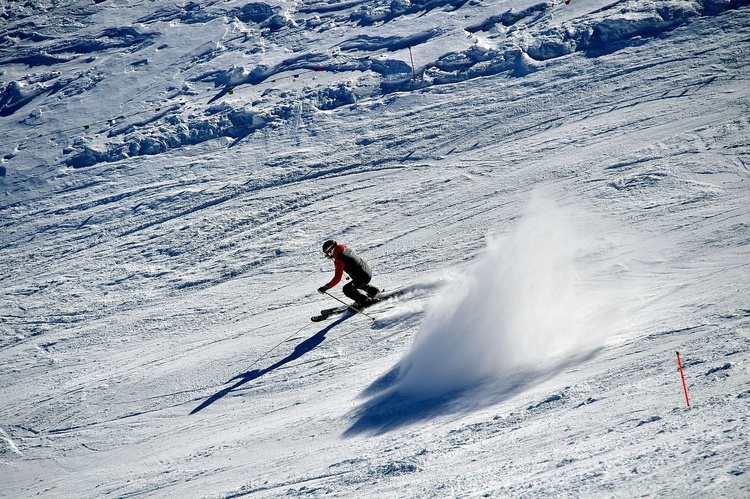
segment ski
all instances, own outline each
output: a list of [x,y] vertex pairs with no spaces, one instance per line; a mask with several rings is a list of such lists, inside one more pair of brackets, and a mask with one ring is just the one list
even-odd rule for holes
[[[348,312],[348,311],[355,312],[360,309],[353,304],[348,306],[346,305],[321,310],[319,314],[310,318],[314,322],[319,322],[325,320],[331,316],[338,315]],[[364,309],[392,298],[406,293],[409,289],[401,289],[392,291],[379,293],[373,301],[363,308]]]
[[321,310],[319,314],[310,318],[314,322],[318,322],[324,320],[330,316],[339,314],[345,312],[349,307],[340,306],[342,307],[337,307],[326,309]]
[[365,307],[360,308],[355,306],[355,304],[348,306],[343,306],[337,307],[321,310],[319,314],[310,318],[314,322],[319,322],[324,320],[334,315],[337,315],[345,313],[349,311],[353,312],[360,311],[380,301],[376,299]]

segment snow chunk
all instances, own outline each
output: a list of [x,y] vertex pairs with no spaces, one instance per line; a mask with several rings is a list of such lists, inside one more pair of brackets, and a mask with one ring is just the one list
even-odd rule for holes
[[15,455],[20,456],[22,454],[8,434],[0,427],[0,456],[4,457],[8,457],[10,455]]

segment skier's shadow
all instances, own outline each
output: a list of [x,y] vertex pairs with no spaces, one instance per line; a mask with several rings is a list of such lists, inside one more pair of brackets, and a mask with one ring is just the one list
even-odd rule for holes
[[301,357],[316,348],[325,340],[326,334],[339,324],[351,317],[348,313],[311,337],[305,340],[296,346],[291,354],[272,365],[264,369],[257,369],[240,374],[226,382],[228,383],[237,380],[233,385],[223,389],[211,396],[196,408],[190,412],[191,415],[199,412],[243,385],[279,368],[280,367]]

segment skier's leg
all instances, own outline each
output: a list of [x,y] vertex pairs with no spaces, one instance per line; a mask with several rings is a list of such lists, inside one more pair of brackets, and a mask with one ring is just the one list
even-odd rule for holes
[[359,289],[363,290],[370,298],[374,298],[381,290],[378,288],[370,284],[366,284]]
[[367,296],[360,292],[359,292],[357,283],[353,281],[346,284],[343,288],[343,293],[357,303],[363,303],[367,302]]

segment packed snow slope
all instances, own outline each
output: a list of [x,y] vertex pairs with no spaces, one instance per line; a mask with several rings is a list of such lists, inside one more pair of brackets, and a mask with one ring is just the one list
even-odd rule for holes
[[[501,1],[455,0],[218,2],[38,1],[0,3],[0,249],[0,497],[326,497],[749,497],[750,485],[750,12],[747,0]],[[314,292],[333,275],[319,248],[328,237],[352,246],[373,265],[376,285],[405,294],[367,309],[374,321],[353,312],[316,324],[309,317],[338,302]],[[677,369],[680,352],[690,408]]]

